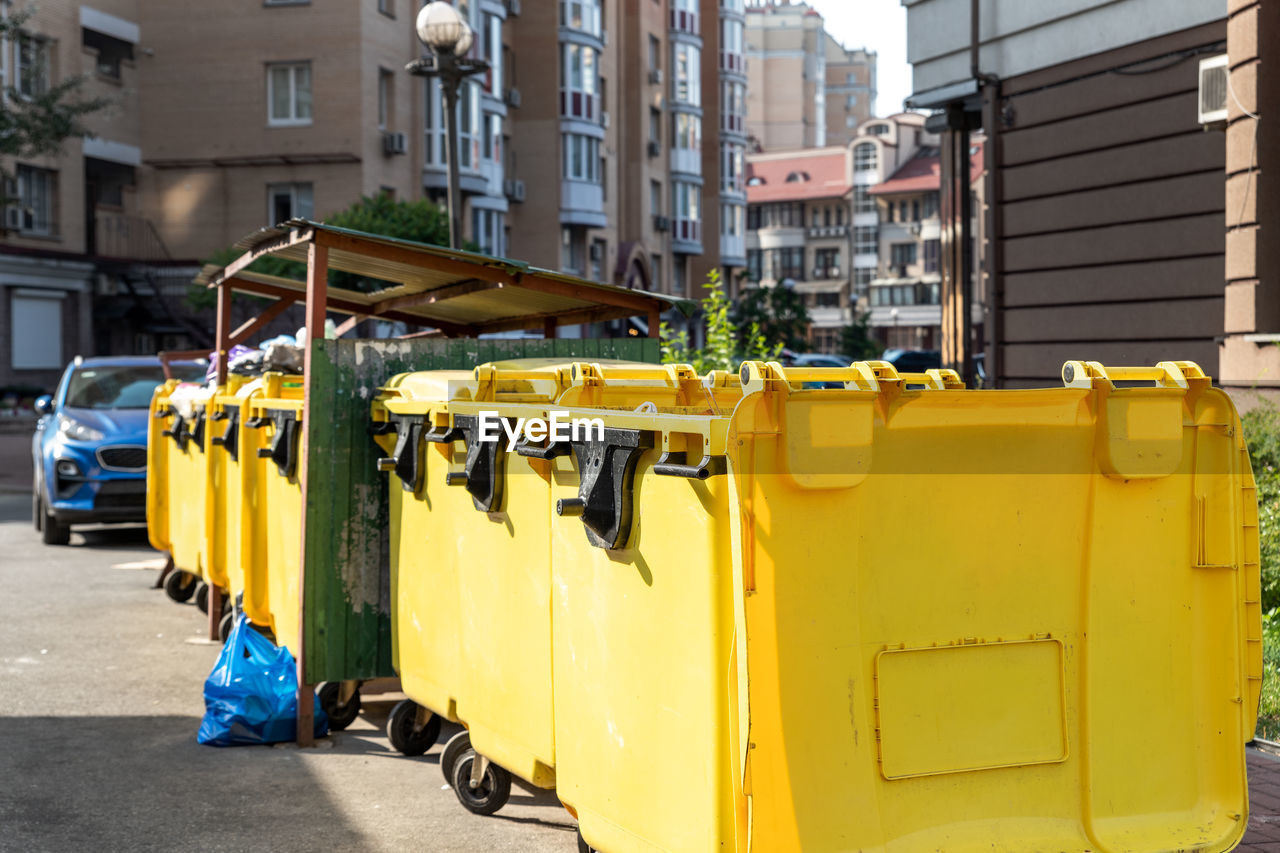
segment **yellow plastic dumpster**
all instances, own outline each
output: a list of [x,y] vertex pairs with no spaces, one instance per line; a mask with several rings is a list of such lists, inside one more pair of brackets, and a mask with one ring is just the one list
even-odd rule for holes
[[[1113,369],[1069,361],[1061,389],[967,392],[946,372],[898,376],[888,364],[871,362],[844,369],[786,369],[774,364],[744,364],[740,401],[702,414],[680,406],[601,407],[610,390],[636,380],[603,367],[579,365],[555,405],[569,417],[601,417],[606,432],[550,459],[550,567],[555,785],[560,798],[577,813],[585,841],[602,850],[1226,850],[1238,842],[1248,818],[1243,745],[1252,735],[1262,674],[1256,496],[1238,419],[1229,399],[1190,362]],[[551,406],[524,402],[496,405],[503,417],[548,416]],[[471,411],[453,400],[446,427]],[[467,554],[478,533],[455,540]]]
[[[211,521],[209,437],[206,408],[214,390],[169,380],[153,394],[148,441],[148,477],[147,500],[149,538],[154,547],[169,552],[177,570],[226,588],[226,576],[210,565],[209,529]],[[191,595],[185,591],[177,598],[184,600]]]
[[[500,443],[477,441],[482,416],[510,405],[545,406],[559,397],[571,380],[569,365],[557,360],[524,360],[479,367],[474,373],[446,371],[400,375],[390,382],[373,408],[376,422],[394,422],[397,434],[381,438],[392,472],[392,592],[396,605],[393,622],[395,661],[406,693],[417,702],[467,726],[470,745],[478,754],[541,788],[554,786],[555,742],[552,716],[550,522],[552,508],[548,474],[561,447],[523,445],[512,451],[505,436]],[[614,387],[597,389],[611,406],[685,404],[690,383],[701,407],[707,393],[691,369],[615,363],[610,367],[631,377]],[[450,778],[464,805],[483,814],[500,808],[506,794],[469,796],[465,786]],[[447,748],[441,767],[450,777],[453,757]]]
[[271,628],[277,644],[296,652],[300,635],[300,581],[302,498],[298,474],[303,396],[303,378],[271,372],[237,392],[242,415],[247,415],[239,434],[240,510],[242,553],[240,588],[233,587],[233,592],[242,594],[250,620]]
[[209,403],[211,502],[210,563],[215,573],[226,578],[231,597],[240,599],[242,610],[253,623],[265,627],[271,624],[265,583],[251,585],[246,583],[249,547],[245,526],[245,508],[250,504],[251,482],[245,473],[255,461],[245,455],[253,450],[247,423],[251,416],[249,404],[252,395],[262,393],[264,381],[231,375],[226,385],[219,388]]

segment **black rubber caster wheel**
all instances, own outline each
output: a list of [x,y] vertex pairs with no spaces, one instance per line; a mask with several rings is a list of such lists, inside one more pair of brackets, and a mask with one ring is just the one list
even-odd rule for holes
[[178,603],[184,603],[188,601],[195,595],[197,585],[199,581],[196,576],[181,570],[174,570],[165,578],[164,589],[169,598]]
[[225,644],[228,638],[235,621],[235,616],[234,612],[226,612],[222,617],[219,624],[219,638],[221,642]]
[[195,593],[195,603],[200,612],[207,615],[208,613],[208,605],[210,593],[210,587],[207,582],[199,581]]
[[473,749],[469,748],[457,757],[453,765],[451,785],[459,801],[468,811],[481,816],[489,816],[500,810],[509,800],[512,781],[510,773],[492,762],[488,763],[478,786],[472,788],[471,781],[472,767],[479,757]]
[[339,699],[341,686],[339,682],[327,682],[321,686],[317,694],[321,707],[329,718],[329,726],[332,731],[341,731],[348,727],[357,717],[361,706],[361,698],[358,688],[345,705],[339,705]]
[[406,756],[418,756],[424,754],[437,742],[442,726],[442,719],[437,715],[426,711],[427,719],[421,728],[416,728],[420,705],[407,698],[396,704],[392,710],[388,719],[386,731],[392,746]]
[[469,734],[465,729],[453,736],[446,742],[440,757],[440,768],[447,784],[452,785],[452,777],[454,765],[461,754],[471,748]]

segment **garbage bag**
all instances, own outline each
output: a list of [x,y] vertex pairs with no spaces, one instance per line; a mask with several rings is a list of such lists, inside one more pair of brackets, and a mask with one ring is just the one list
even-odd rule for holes
[[[287,648],[276,646],[252,627],[244,615],[240,613],[204,687],[206,710],[197,737],[199,743],[216,746],[263,744],[296,740],[297,712],[297,684],[295,662]],[[328,732],[328,719],[314,698],[314,735],[321,738]]]

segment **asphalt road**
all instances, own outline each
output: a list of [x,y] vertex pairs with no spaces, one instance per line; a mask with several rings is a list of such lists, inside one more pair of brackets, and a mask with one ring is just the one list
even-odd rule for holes
[[333,849],[369,851],[576,851],[576,824],[552,795],[514,790],[511,803],[493,818],[468,814],[444,785],[438,766],[439,749],[455,728],[447,726],[437,746],[422,758],[405,758],[390,749],[382,729],[392,701],[366,701],[367,715],[311,750],[290,745],[216,749],[195,743],[203,709],[202,686],[219,649],[201,642],[205,619],[193,605],[176,605],[154,589],[156,557],[140,527],[73,534],[70,547],[44,547],[29,523],[29,495],[0,491],[0,812],[0,851],[309,851]]

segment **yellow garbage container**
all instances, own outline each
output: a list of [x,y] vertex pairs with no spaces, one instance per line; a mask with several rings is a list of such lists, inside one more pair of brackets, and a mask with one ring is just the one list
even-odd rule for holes
[[[209,403],[211,502],[212,506],[209,554],[211,573],[226,579],[226,586],[233,600],[238,599],[244,612],[252,622],[263,627],[270,626],[270,612],[267,604],[265,584],[247,587],[248,537],[245,530],[246,492],[250,484],[246,473],[252,461],[244,455],[251,441],[248,436],[249,398],[263,387],[263,381],[232,375],[225,386],[219,387]],[[229,612],[224,618],[225,628],[234,616]]]
[[[603,366],[575,365],[569,386],[551,402],[454,399],[431,415],[435,429],[456,429],[487,405],[505,418],[600,418],[604,433],[545,452],[549,536],[552,760],[557,796],[578,815],[584,840],[600,850],[1226,850],[1240,840],[1247,814],[1243,745],[1253,732],[1261,678],[1257,496],[1232,401],[1189,362],[1126,369],[1069,361],[1060,389],[965,391],[949,372],[899,376],[887,363],[865,362],[843,369],[787,369],[775,364],[746,363],[732,401],[644,400],[643,379]],[[456,555],[460,601],[468,584],[478,606],[512,607],[469,575],[510,570],[513,555],[545,553],[529,522],[505,524],[519,510],[510,499],[488,523],[430,543]],[[470,680],[502,662],[471,651],[475,624],[455,625],[460,668],[452,702],[464,722],[471,688],[502,697],[506,716],[531,716],[525,702]],[[521,755],[497,757],[514,724],[497,713],[475,729],[471,771],[455,778],[485,796],[484,758],[519,766]],[[515,659],[532,643],[523,632],[502,637]],[[426,502],[442,468],[428,452]]]

